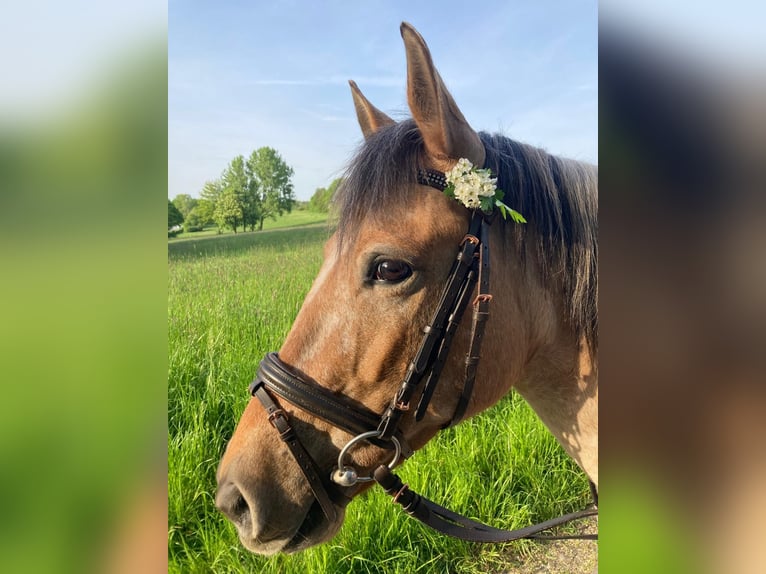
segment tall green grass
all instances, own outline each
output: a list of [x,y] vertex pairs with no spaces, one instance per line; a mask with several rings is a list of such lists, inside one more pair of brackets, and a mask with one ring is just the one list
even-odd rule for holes
[[[457,541],[435,533],[406,516],[375,488],[349,505],[344,526],[332,541],[297,555],[267,559],[250,554],[239,543],[234,529],[214,507],[215,471],[219,459],[249,398],[246,390],[264,353],[279,349],[320,266],[327,227],[319,226],[169,243],[169,357],[168,418],[169,568],[171,572],[363,573],[468,572],[499,571],[507,561],[507,553],[524,552],[532,543],[528,541],[506,545],[477,545]],[[582,507],[587,501],[587,480],[521,399],[511,395],[485,414],[442,433],[400,469],[401,476],[413,489],[459,512],[504,528],[518,527]]]

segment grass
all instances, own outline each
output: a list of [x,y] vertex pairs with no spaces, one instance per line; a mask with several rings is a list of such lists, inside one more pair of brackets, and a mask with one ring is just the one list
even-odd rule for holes
[[[303,210],[296,210],[274,219],[265,219],[263,227],[263,231],[282,228],[295,227],[323,223],[327,220],[327,214]],[[214,224],[198,232],[182,232],[173,238],[169,238],[169,242],[182,241],[192,239],[197,239],[203,237],[219,237],[222,235],[236,235],[253,233],[258,233],[249,231],[243,232],[240,228],[236,234],[229,229],[219,231]]]
[[[307,225],[299,228],[169,242],[169,357],[168,420],[169,568],[170,572],[365,573],[453,572],[466,573],[501,571],[508,562],[508,552],[527,552],[534,543],[527,541],[505,545],[480,545],[463,543],[432,532],[406,516],[375,488],[349,506],[344,526],[332,541],[297,555],[267,559],[250,554],[239,543],[233,526],[214,508],[215,472],[219,458],[249,397],[246,390],[264,353],[280,347],[321,264],[322,245],[329,235],[325,225]],[[513,394],[483,415],[442,433],[401,468],[400,475],[413,489],[454,510],[504,528],[519,527],[585,506],[588,499],[587,480],[523,401]]]

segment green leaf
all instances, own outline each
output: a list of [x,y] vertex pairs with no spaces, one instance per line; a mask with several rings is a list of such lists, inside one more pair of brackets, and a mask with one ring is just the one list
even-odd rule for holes
[[527,220],[518,212],[512,209],[510,209],[510,214],[512,219],[517,223],[527,223]]
[[450,198],[455,199],[455,192],[454,194],[455,189],[454,184],[450,183],[445,188],[443,192],[446,196]]
[[527,223],[526,219],[518,212],[514,210],[505,204],[501,201],[495,200],[497,205],[501,212],[504,218],[506,218],[506,211],[510,216],[513,221],[517,223]]
[[480,206],[481,210],[488,213],[492,211],[494,204],[494,197],[481,197],[480,202]]

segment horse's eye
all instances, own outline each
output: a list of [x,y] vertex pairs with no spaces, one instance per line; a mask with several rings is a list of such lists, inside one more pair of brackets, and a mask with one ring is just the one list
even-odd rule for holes
[[403,261],[397,260],[382,260],[377,263],[375,267],[373,277],[375,281],[394,283],[400,282],[409,277],[412,273],[411,267]]

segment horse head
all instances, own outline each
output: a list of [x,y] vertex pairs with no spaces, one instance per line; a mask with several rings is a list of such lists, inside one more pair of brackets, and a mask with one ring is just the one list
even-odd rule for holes
[[[438,306],[472,216],[470,210],[432,188],[421,174],[447,172],[462,158],[484,167],[487,151],[481,136],[470,127],[438,74],[425,41],[411,25],[401,24],[407,60],[407,96],[413,119],[396,122],[370,103],[352,81],[351,91],[364,142],[350,165],[336,199],[340,215],[338,229],[325,246],[323,265],[280,351],[264,360],[253,390],[258,400],[250,400],[219,465],[216,505],[236,526],[241,542],[251,551],[266,555],[295,552],[330,539],[343,524],[345,504],[372,484],[366,480],[378,465],[393,465],[429,440],[454,417],[464,384],[465,354],[449,352],[439,367],[439,385],[415,417],[407,402],[394,407],[419,345],[423,345],[423,325],[428,325]],[[487,337],[500,341],[511,336],[519,344],[508,351],[509,362],[482,362],[480,378],[487,383],[462,407],[468,416],[490,406],[505,394],[513,381],[521,380],[535,350],[557,337],[572,344],[572,330],[557,331],[563,306],[542,285],[537,264],[512,263],[501,268],[501,281],[515,283],[499,299]],[[471,326],[463,321],[451,335],[453,347],[465,349],[471,342]],[[375,418],[400,409],[391,433],[375,427]],[[495,241],[505,244],[503,225],[491,230]],[[412,398],[415,405],[422,391],[420,387]]]

